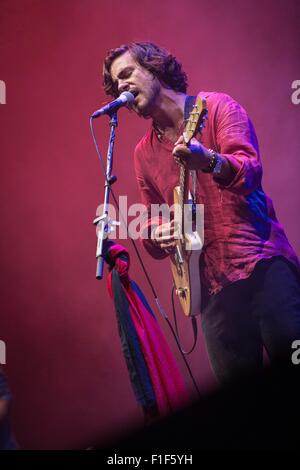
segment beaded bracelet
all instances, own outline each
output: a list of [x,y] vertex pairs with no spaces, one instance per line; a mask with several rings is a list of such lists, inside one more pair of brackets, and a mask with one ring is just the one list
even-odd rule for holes
[[217,153],[213,150],[212,149],[208,149],[208,150],[210,153],[212,158],[211,159],[209,164],[207,168],[202,169],[202,172],[207,173],[212,173],[216,165],[217,165],[218,159]]

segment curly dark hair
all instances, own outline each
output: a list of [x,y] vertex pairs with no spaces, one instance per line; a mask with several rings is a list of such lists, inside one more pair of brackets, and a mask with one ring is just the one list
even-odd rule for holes
[[186,93],[187,87],[187,75],[182,69],[182,67],[175,57],[166,50],[150,42],[133,42],[110,50],[104,62],[103,71],[103,87],[106,94],[116,97],[119,95],[116,85],[112,79],[110,71],[112,63],[116,58],[129,51],[137,63],[149,71],[161,81],[166,86],[175,91]]

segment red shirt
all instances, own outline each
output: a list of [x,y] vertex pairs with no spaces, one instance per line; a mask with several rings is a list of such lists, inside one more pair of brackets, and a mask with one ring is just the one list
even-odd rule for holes
[[[204,146],[214,150],[229,160],[236,173],[229,185],[222,186],[214,180],[212,175],[197,171],[196,203],[204,204],[204,245],[200,260],[201,279],[211,295],[217,293],[226,285],[249,276],[260,259],[282,255],[299,267],[299,262],[295,253],[289,243],[281,225],[277,220],[271,199],[264,192],[261,186],[262,170],[257,139],[253,126],[245,110],[229,96],[222,93],[210,92],[199,92],[207,99],[208,119],[201,136],[197,137]],[[159,138],[156,132],[152,127],[136,146],[134,158],[136,175],[143,202],[149,211],[151,203],[160,204],[166,203],[173,206],[173,188],[179,184],[179,168],[172,155],[174,144],[163,136]],[[164,251],[154,246],[151,239],[143,239],[144,245],[152,256],[159,259],[168,256]],[[151,226],[157,221],[148,219],[143,228]]]

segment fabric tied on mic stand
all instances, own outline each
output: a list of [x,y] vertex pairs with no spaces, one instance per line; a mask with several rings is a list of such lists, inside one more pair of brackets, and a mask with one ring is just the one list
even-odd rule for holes
[[188,400],[188,395],[185,384],[171,351],[166,341],[155,316],[142,292],[136,283],[130,279],[128,272],[129,266],[129,253],[124,247],[106,239],[105,244],[105,259],[111,268],[108,277],[108,291],[114,301],[122,347],[134,392],[145,413],[145,417],[149,419],[158,416],[162,416],[186,404]]

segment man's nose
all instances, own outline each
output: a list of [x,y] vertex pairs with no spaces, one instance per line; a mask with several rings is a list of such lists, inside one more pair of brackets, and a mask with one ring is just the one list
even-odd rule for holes
[[128,91],[129,89],[129,84],[126,82],[120,82],[118,86],[118,90],[120,94],[125,91]]

